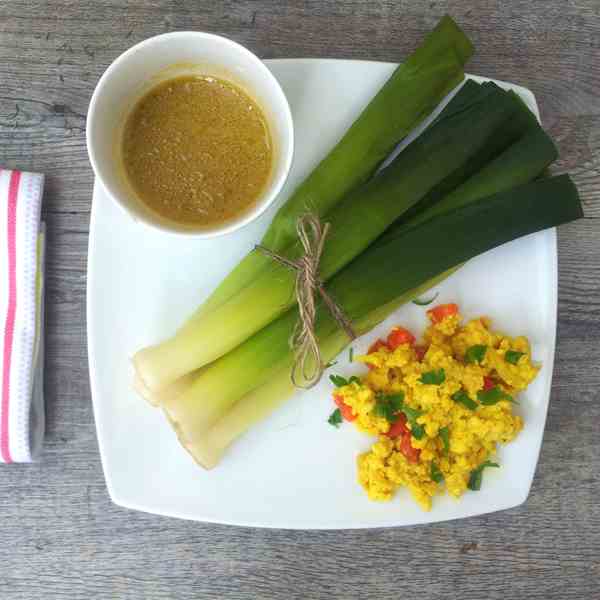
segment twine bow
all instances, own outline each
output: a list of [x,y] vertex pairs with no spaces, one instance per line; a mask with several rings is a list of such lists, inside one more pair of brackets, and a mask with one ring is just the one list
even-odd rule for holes
[[[308,389],[316,385],[322,376],[325,366],[322,362],[318,341],[315,331],[316,307],[316,291],[318,291],[324,303],[335,320],[351,339],[355,339],[356,335],[348,318],[327,292],[317,273],[326,237],[330,227],[329,223],[322,225],[317,215],[309,213],[299,217],[296,226],[297,234],[305,253],[298,260],[294,261],[275,253],[261,245],[257,245],[256,249],[277,262],[296,272],[295,291],[299,312],[299,319],[290,339],[290,343],[295,355],[291,376],[292,383],[297,387]],[[302,384],[298,380],[299,373],[302,377]]]

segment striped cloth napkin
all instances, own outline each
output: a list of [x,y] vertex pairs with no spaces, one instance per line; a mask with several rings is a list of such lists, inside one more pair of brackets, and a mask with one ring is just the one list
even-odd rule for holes
[[44,179],[43,175],[0,168],[0,461],[7,463],[16,462],[29,462],[35,459],[41,447],[44,431],[43,370],[43,299],[44,227],[41,221],[41,202]]

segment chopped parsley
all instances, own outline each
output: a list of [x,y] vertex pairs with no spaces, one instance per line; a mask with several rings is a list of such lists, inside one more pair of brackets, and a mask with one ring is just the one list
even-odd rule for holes
[[404,400],[404,393],[400,391],[396,394],[392,395],[387,395],[386,397],[391,406],[396,410],[399,411],[402,409]]
[[343,420],[342,417],[341,412],[339,408],[336,408],[329,417],[328,419],[328,423],[333,426],[337,428],[339,428],[339,427]]
[[466,391],[462,390],[459,390],[451,396],[452,400],[458,403],[462,404],[467,408],[471,410],[475,410],[478,406],[476,402],[470,398]]
[[377,416],[385,418],[388,422],[392,423],[396,422],[398,418],[397,413],[403,410],[404,392],[399,392],[398,394],[388,395],[382,393],[376,394],[376,403],[372,412]]
[[415,422],[411,424],[411,433],[414,438],[418,440],[422,439],[423,435],[425,434],[425,430],[424,426]]
[[398,419],[398,413],[403,412],[407,420],[411,427],[411,434],[416,439],[421,439],[425,433],[425,427],[417,422],[417,418],[424,414],[421,410],[415,409],[404,404],[404,398],[405,396],[403,392],[399,392],[390,396],[379,392],[376,396],[376,402],[373,411],[374,415],[384,418],[391,423],[395,423]]
[[348,380],[342,376],[333,374],[329,376],[331,381],[336,387],[342,387],[348,385],[352,383],[356,383],[360,384],[360,379],[356,376],[351,376]]
[[481,363],[485,356],[487,349],[486,345],[477,344],[469,347],[465,354],[465,359],[466,363],[470,364]]
[[447,454],[449,450],[450,445],[449,442],[449,430],[447,426],[445,426],[439,430],[439,435],[443,443],[444,448],[444,452]]
[[500,387],[496,385],[492,388],[488,390],[482,390],[477,393],[477,398],[481,404],[487,406],[494,405],[503,400],[515,403],[515,400],[508,394],[503,391]]
[[337,387],[342,387],[346,385],[348,385],[348,381],[343,377],[339,375],[332,374],[329,378],[332,383]]
[[423,373],[420,378],[419,381],[424,384],[431,385],[440,385],[446,380],[444,368]]
[[443,481],[444,477],[442,473],[439,469],[435,462],[431,463],[430,475],[432,480],[437,483],[441,483]]
[[329,362],[325,364],[324,368],[327,369],[331,367],[336,365],[337,363],[337,361],[329,361]]
[[353,347],[350,347],[349,350],[349,362],[353,362],[354,355],[354,351]]
[[402,412],[406,415],[407,421],[411,427],[411,433],[414,438],[418,440],[422,439],[425,432],[425,427],[417,422],[417,418],[423,415],[424,413],[417,409],[412,408],[408,406],[402,406]]
[[424,414],[422,411],[413,408],[408,406],[404,406],[402,409],[407,418],[408,422],[415,421],[416,421],[416,419]]
[[521,357],[525,355],[525,353],[523,352],[508,350],[505,354],[505,361],[511,364],[516,365],[517,365]]
[[468,488],[473,491],[480,491],[482,483],[483,470],[487,467],[491,467],[498,468],[501,466],[498,464],[490,461],[486,461],[480,465],[480,466],[473,470],[471,472],[468,484]]
[[392,408],[388,402],[377,401],[373,409],[374,414],[379,417],[385,418],[388,422],[393,423],[397,420],[397,416]]

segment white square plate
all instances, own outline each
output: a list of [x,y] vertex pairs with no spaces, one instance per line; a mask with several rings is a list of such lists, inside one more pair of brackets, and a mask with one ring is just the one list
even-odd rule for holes
[[[526,334],[532,341],[534,358],[544,364],[539,376],[522,397],[520,409],[526,426],[515,442],[500,450],[501,469],[487,471],[481,492],[467,493],[459,503],[446,496],[434,499],[432,512],[422,512],[403,490],[391,503],[371,503],[356,481],[355,456],[369,447],[371,440],[348,425],[337,430],[326,424],[332,406],[330,383],[326,380],[310,391],[295,394],[283,407],[234,445],[219,467],[207,473],[197,466],[179,444],[161,412],[149,406],[132,391],[130,358],[137,349],[168,336],[264,233],[276,207],[236,234],[212,240],[194,240],[159,234],[134,221],[118,209],[96,183],[93,201],[89,247],[87,312],[89,361],[93,402],[102,461],[109,493],[116,504],[135,509],[196,520],[254,526],[296,528],[355,528],[405,525],[466,517],[517,506],[527,498],[535,470],[544,429],[551,384],[555,341],[557,279],[556,238],[554,230],[538,233],[497,248],[473,260],[439,287],[439,302],[456,301],[467,319],[485,313],[493,318],[495,327],[511,334]],[[314,60],[274,60],[266,63],[281,83],[291,105],[296,131],[295,159],[289,180],[279,203],[324,156],[394,69],[394,64],[354,61]],[[366,351],[371,341],[383,334],[394,324],[403,324],[420,333],[426,325],[425,310],[411,303],[354,344],[356,354]],[[507,89],[515,89],[538,116],[534,96],[525,88],[498,82]],[[348,364],[347,353],[341,354],[338,373],[356,373],[361,367]]]

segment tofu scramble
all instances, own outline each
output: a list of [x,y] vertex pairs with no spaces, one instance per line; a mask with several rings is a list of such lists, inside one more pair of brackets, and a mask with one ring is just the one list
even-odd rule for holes
[[530,384],[540,369],[531,362],[530,346],[526,337],[512,338],[490,329],[490,320],[485,317],[474,319],[464,325],[456,304],[444,304],[427,311],[431,323],[424,333],[424,342],[418,345],[412,333],[401,327],[393,328],[386,340],[378,340],[369,350],[368,354],[354,359],[367,365],[370,370],[365,376],[347,379],[337,376],[330,377],[336,386],[334,400],[338,408],[330,418],[330,423],[336,425],[343,419],[352,422],[360,430],[377,438],[371,449],[357,457],[358,480],[372,501],[389,501],[400,487],[406,487],[423,510],[430,510],[433,496],[446,492],[458,500],[467,489],[480,490],[484,468],[500,466],[493,461],[497,443],[510,443],[523,428],[523,419],[512,411],[516,395]]

